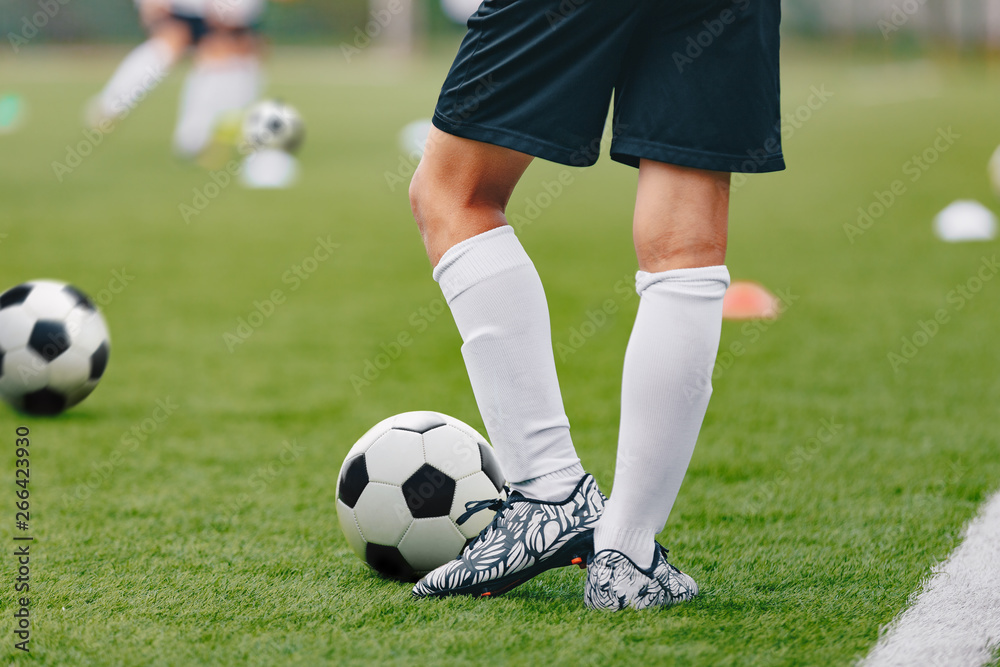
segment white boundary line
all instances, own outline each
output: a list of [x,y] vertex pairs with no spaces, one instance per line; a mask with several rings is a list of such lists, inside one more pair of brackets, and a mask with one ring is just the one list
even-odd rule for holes
[[865,667],[914,666],[979,666],[990,662],[1000,644],[1000,492],[996,492],[986,503],[980,513],[966,528],[964,540],[945,562],[936,568],[910,606],[887,627],[867,657],[860,664]]

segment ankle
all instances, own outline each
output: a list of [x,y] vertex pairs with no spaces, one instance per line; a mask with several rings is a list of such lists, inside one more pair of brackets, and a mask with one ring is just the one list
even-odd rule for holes
[[580,481],[586,473],[579,462],[570,466],[544,475],[520,482],[510,484],[511,490],[519,492],[527,498],[549,502],[560,502],[567,499],[574,492]]

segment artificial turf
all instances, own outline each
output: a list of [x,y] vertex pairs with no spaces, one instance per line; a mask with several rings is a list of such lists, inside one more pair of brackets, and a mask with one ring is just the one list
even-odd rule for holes
[[[593,614],[582,605],[583,574],[575,568],[545,574],[497,600],[411,601],[407,585],[376,578],[349,549],[336,522],[334,486],[341,461],[356,438],[385,416],[418,408],[446,412],[484,430],[462,365],[459,337],[439,295],[409,213],[405,182],[412,165],[396,144],[400,127],[430,113],[449,60],[443,55],[402,64],[365,56],[347,63],[339,50],[274,50],[268,89],[300,107],[308,127],[299,185],[285,191],[248,191],[233,183],[213,191],[211,173],[170,158],[169,139],[181,77],[174,75],[68,174],[53,169],[86,136],[79,124],[81,106],[110,73],[122,51],[26,49],[0,68],[0,92],[18,92],[29,105],[28,124],[0,142],[0,288],[43,276],[72,282],[102,301],[112,334],[111,363],[99,389],[80,406],[55,419],[31,419],[0,409],[7,516],[0,520],[0,537],[13,545],[14,428],[27,424],[32,438],[31,654],[37,664],[526,664],[846,665],[864,654],[934,565],[954,548],[963,526],[1000,478],[996,416],[1000,398],[996,269],[960,306],[952,293],[998,255],[997,242],[948,246],[933,237],[930,219],[954,198],[976,198],[997,209],[984,166],[1000,137],[997,71],[977,61],[941,58],[898,64],[885,55],[791,44],[784,51],[783,106],[799,119],[784,128],[788,172],[751,177],[734,190],[728,263],[734,279],[755,279],[786,296],[787,309],[777,321],[725,324],[713,399],[688,476],[662,539],[678,565],[697,579],[703,593],[690,605],[649,613]],[[636,172],[606,158],[585,171],[537,162],[530,167],[508,208],[547,288],[560,381],[580,456],[607,492],[613,475],[622,356],[637,303],[630,282],[636,268],[629,231]],[[0,605],[4,654],[13,655],[14,557],[6,556]],[[857,235],[858,207],[869,208],[899,178],[906,190]],[[952,141],[916,180],[906,164],[950,130]],[[909,359],[905,346],[940,309],[949,317]],[[384,369],[364,370],[403,331],[413,339]],[[247,336],[238,327],[256,310],[270,313]],[[598,326],[584,326],[609,298],[616,307]],[[322,244],[337,245],[327,261],[304,262]]]

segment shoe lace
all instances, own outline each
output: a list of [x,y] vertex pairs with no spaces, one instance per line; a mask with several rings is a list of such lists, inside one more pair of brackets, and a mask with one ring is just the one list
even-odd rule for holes
[[495,524],[505,508],[510,507],[510,500],[511,491],[505,484],[503,488],[506,498],[497,498],[475,501],[470,501],[465,503],[465,511],[455,522],[459,525],[463,524],[474,515],[481,511],[488,509],[496,513],[491,525]]

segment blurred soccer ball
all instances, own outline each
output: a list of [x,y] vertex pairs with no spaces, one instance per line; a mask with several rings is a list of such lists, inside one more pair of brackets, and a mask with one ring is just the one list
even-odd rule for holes
[[247,143],[255,149],[276,149],[292,153],[298,150],[304,138],[304,124],[298,111],[293,107],[279,100],[269,99],[256,103],[247,111],[243,124],[243,136]]
[[990,181],[994,191],[998,195],[1000,195],[1000,145],[994,152],[988,164],[988,170]]
[[503,476],[490,445],[471,427],[456,419],[439,413],[421,411],[404,413],[382,421],[366,433],[350,450],[340,471],[336,492],[338,516],[347,541],[358,556],[379,573],[396,579],[411,580],[457,557],[469,540],[478,535],[492,520],[494,513],[485,509],[473,514],[460,525],[457,520],[467,511],[466,503],[503,499]]
[[48,281],[32,281],[12,288],[0,295],[0,396],[18,410],[33,415],[55,415],[80,402],[93,391],[104,372],[109,359],[110,343],[106,322],[91,300],[78,289],[60,282]]

